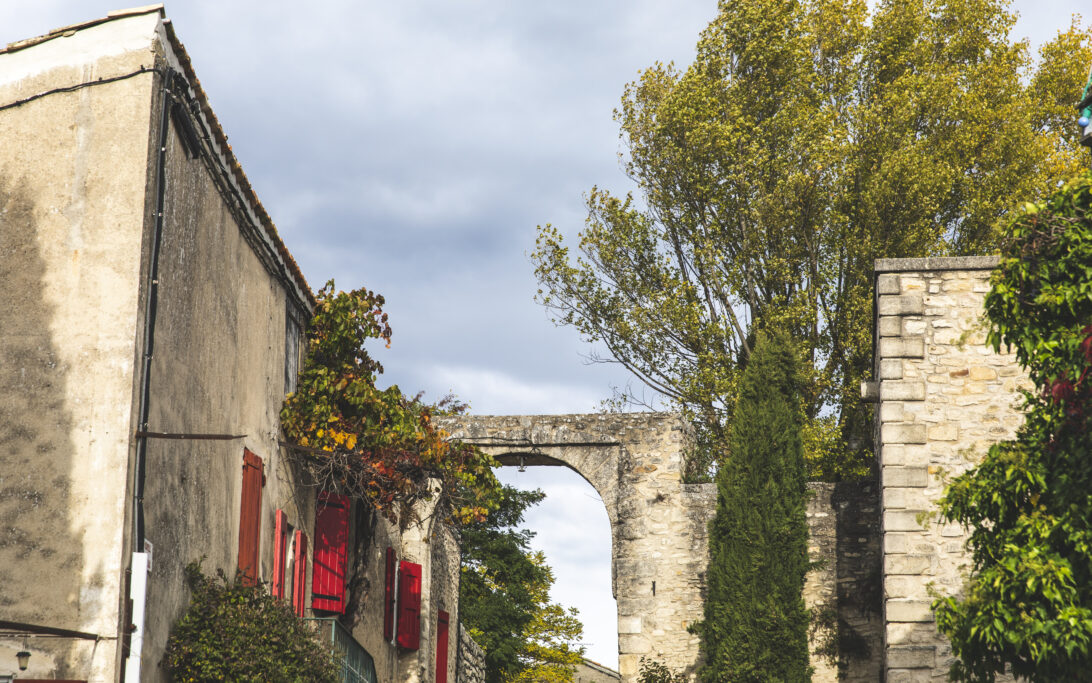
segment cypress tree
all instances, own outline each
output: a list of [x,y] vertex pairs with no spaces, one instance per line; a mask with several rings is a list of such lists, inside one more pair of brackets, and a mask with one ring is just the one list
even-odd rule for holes
[[701,679],[710,683],[795,683],[811,680],[811,670],[808,663],[808,617],[802,594],[808,568],[806,511],[807,489],[801,439],[800,379],[791,342],[782,335],[760,333],[742,375],[738,401],[730,432],[728,457],[717,473],[717,512],[710,526],[710,561],[704,623],[700,627],[706,659]]

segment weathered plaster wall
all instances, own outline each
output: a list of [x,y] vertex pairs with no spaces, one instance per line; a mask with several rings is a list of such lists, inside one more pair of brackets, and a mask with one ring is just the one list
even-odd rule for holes
[[[460,556],[457,537],[435,513],[433,501],[423,501],[414,507],[412,519],[408,514],[397,524],[360,503],[354,504],[354,545],[350,553],[349,610],[339,618],[357,641],[373,658],[378,679],[382,683],[401,683],[405,681],[430,681],[435,679],[437,617],[439,609],[449,612],[448,680],[454,681],[458,654],[458,601]],[[420,650],[407,651],[383,640],[386,552],[388,547],[394,550],[397,559],[423,564]]]
[[[126,541],[126,487],[133,419],[134,346],[138,325],[141,242],[145,225],[145,197],[152,76],[144,73],[133,78],[41,98],[0,111],[0,284],[6,294],[0,301],[0,483],[0,608],[5,619],[63,627],[103,635],[100,643],[32,637],[30,669],[22,675],[114,681],[116,672],[120,592]],[[53,89],[130,73],[151,62],[151,42],[158,13],[126,18],[0,56],[0,106]],[[0,640],[0,674],[8,674],[21,643]]]
[[448,645],[446,661],[447,680],[454,680],[457,667],[457,633],[459,613],[459,594],[461,557],[457,537],[438,517],[433,519],[433,532],[430,539],[431,588],[429,598],[429,611],[422,620],[428,622],[428,628],[422,630],[422,639],[428,636],[427,647],[423,647],[428,657],[427,663],[429,676],[422,680],[435,681],[438,662],[438,614],[441,609],[449,614],[448,633]]
[[930,587],[948,595],[960,591],[966,574],[965,529],[932,521],[929,516],[949,479],[978,463],[992,443],[1013,437],[1023,418],[1018,408],[1018,390],[1029,384],[1012,354],[996,353],[985,345],[983,302],[997,258],[990,257],[879,260],[876,265],[877,313],[875,371],[878,382],[877,445],[881,471],[884,542],[883,580],[885,600],[885,666],[888,683],[903,683],[945,680],[951,657],[950,645],[936,632],[930,607]]
[[[289,297],[285,286],[263,263],[206,162],[189,157],[173,120],[166,147],[165,214],[159,265],[159,286],[153,360],[150,371],[149,432],[241,435],[235,440],[150,440],[147,451],[146,538],[155,546],[149,579],[144,656],[149,679],[163,675],[159,667],[170,630],[189,604],[183,571],[187,563],[202,560],[206,572],[222,569],[231,577],[237,568],[243,453],[245,447],[262,458],[266,477],[262,491],[259,578],[269,582],[273,574],[274,510],[284,509],[291,525],[309,536],[308,554],[314,550],[315,490],[300,486],[279,445],[279,411],[285,394],[286,332]],[[153,139],[158,140],[160,102],[156,91]],[[168,46],[161,46],[166,64],[171,59]],[[147,161],[155,169],[155,154]]]
[[397,649],[383,639],[386,551],[388,547],[393,548],[401,560],[400,530],[386,518],[358,504],[354,506],[357,522],[355,530],[356,547],[349,560],[353,568],[353,575],[350,579],[350,593],[349,602],[352,612],[349,625],[354,637],[373,658],[380,683],[397,680]]
[[420,501],[413,509],[414,518],[403,525],[397,546],[399,559],[417,563],[422,566],[422,579],[420,647],[417,651],[398,650],[397,675],[391,679],[391,683],[427,683],[435,680],[438,610],[449,612],[448,676],[450,681],[456,674],[458,602],[460,559],[457,540],[450,529],[443,523],[442,513],[437,513],[434,501]]

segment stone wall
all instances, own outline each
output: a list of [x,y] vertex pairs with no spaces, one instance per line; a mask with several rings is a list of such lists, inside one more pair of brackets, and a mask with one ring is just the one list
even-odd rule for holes
[[884,630],[882,600],[882,548],[879,487],[877,477],[861,482],[843,482],[833,485],[830,502],[836,518],[835,540],[837,608],[836,613],[836,646],[839,680],[855,683],[873,683],[882,679],[882,659]]
[[997,258],[990,257],[879,260],[876,264],[876,339],[875,372],[879,383],[864,386],[866,396],[878,400],[876,441],[882,488],[884,618],[886,623],[884,663],[888,683],[902,683],[945,680],[951,657],[950,645],[936,632],[931,611],[931,588],[948,595],[960,592],[967,569],[964,528],[935,522],[931,514],[949,479],[978,463],[992,443],[1013,437],[1024,418],[1018,408],[1018,390],[1029,383],[1012,355],[996,353],[986,346],[983,302]]
[[[618,610],[619,666],[622,681],[635,681],[642,656],[694,678],[699,664],[699,638],[686,628],[704,617],[705,574],[708,563],[708,526],[716,507],[716,487],[711,484],[683,484],[681,479],[682,459],[688,431],[680,417],[670,414],[614,414],[610,415],[468,416],[442,419],[439,424],[457,437],[477,444],[506,464],[569,466],[594,486],[605,503],[612,528],[612,582]],[[810,553],[818,568],[809,574],[804,598],[809,608],[827,616],[828,628],[818,631],[812,643],[815,682],[837,680],[839,663],[848,680],[876,681],[882,628],[879,618],[879,547],[878,502],[874,485],[840,486],[814,483],[807,516],[811,531]]]
[[711,512],[709,492],[682,483],[683,452],[687,442],[686,425],[674,414],[595,414],[591,415],[471,416],[444,418],[437,423],[455,436],[476,444],[506,464],[570,466],[595,488],[605,504],[612,529],[612,584],[618,612],[620,671],[623,681],[634,681],[642,655],[692,676],[698,664],[698,637],[688,632],[686,627],[702,618],[702,595],[707,556],[706,527]]
[[458,627],[458,648],[456,676],[456,683],[485,683],[485,654],[483,649],[475,642],[466,628],[460,623]]

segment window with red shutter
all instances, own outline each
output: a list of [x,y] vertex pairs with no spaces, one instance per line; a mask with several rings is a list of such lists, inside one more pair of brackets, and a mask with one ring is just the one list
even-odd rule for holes
[[258,578],[260,531],[260,515],[262,490],[264,479],[262,459],[248,449],[244,449],[239,535],[238,569],[245,580],[253,582]]
[[347,563],[348,529],[350,500],[346,497],[324,491],[320,493],[317,507],[311,594],[313,609],[345,613],[345,587]]
[[294,564],[293,587],[293,607],[297,616],[304,617],[306,601],[307,557],[307,535],[301,530],[296,530],[294,542]]
[[388,547],[386,551],[386,568],[384,588],[384,612],[383,635],[385,641],[389,642],[393,638],[394,616],[394,603],[397,568],[397,560],[394,548]]
[[421,564],[403,561],[399,563],[399,579],[397,637],[397,644],[406,649],[415,650],[419,649],[420,629],[421,580],[422,570]]
[[278,509],[275,513],[274,534],[274,544],[273,573],[271,591],[273,597],[283,599],[285,595],[285,573],[288,532],[287,517],[283,510]]
[[437,625],[436,664],[435,675],[435,683],[447,683],[448,677],[448,643],[449,615],[446,611],[438,610]]

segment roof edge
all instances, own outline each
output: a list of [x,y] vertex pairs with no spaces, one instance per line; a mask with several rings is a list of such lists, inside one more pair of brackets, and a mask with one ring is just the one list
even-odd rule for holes
[[310,315],[318,303],[301,270],[282,240],[271,218],[258,198],[231,147],[220,123],[213,112],[207,95],[201,86],[186,50],[178,38],[171,20],[167,18],[162,3],[110,11],[107,16],[54,29],[44,35],[11,43],[0,49],[0,55],[19,51],[116,20],[156,13],[159,17],[155,40],[160,42],[181,71],[211,135],[214,146],[212,153],[218,156],[243,199],[247,216],[260,237],[261,246],[252,243],[251,249],[261,249],[277,264],[275,269],[283,269],[281,274],[271,273],[286,280],[284,285],[290,299],[303,306]]
[[9,43],[0,49],[0,54],[11,53],[37,45],[59,37],[65,37],[77,31],[93,27],[120,18],[135,16],[157,12],[161,17],[165,17],[164,5],[161,3],[125,9],[113,10],[108,12],[107,16],[56,28],[51,30],[46,34]]
[[292,278],[305,305],[309,305],[311,313],[317,304],[315,296],[301,270],[282,240],[271,218],[258,198],[230,145],[221,125],[210,106],[209,99],[198,79],[189,56],[177,35],[170,19],[164,18],[161,23],[176,58],[208,124],[218,148],[217,152],[223,157],[233,178],[250,205],[250,209],[260,224],[261,228]]

